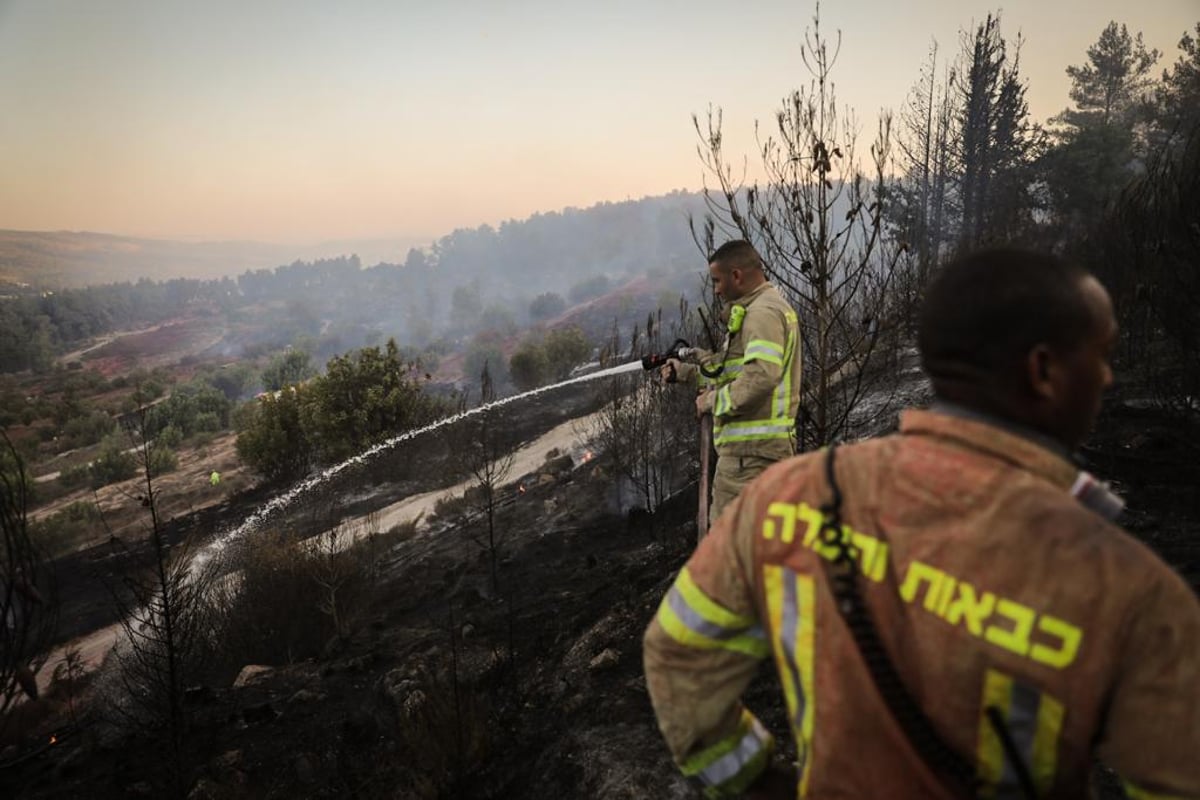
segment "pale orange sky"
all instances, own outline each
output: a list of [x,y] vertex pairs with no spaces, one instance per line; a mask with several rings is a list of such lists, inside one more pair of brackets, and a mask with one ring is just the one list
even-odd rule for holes
[[[792,0],[471,1],[245,2],[0,0],[0,229],[81,230],[167,238],[252,239],[300,244],[356,237],[427,236],[573,206],[700,188],[701,175],[690,118],[711,103],[724,107],[727,153],[753,155],[753,120],[770,120],[781,97],[807,80],[799,46],[815,6]],[[843,32],[842,55],[834,74],[840,101],[855,108],[867,136],[881,107],[900,108],[935,37],[945,55],[958,49],[958,32],[998,6],[972,0],[863,0],[824,4],[822,27]],[[1079,64],[1110,18],[1125,23],[1164,53],[1156,72],[1177,59],[1177,39],[1200,18],[1197,0],[1071,0],[1014,0],[1001,6],[1005,36],[1025,35],[1022,63],[1032,115],[1042,121],[1068,105],[1066,65]]]

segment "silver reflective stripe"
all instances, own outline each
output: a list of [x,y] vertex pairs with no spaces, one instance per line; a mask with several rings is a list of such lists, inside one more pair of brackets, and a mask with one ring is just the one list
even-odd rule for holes
[[756,357],[768,357],[775,361],[781,361],[783,356],[783,349],[778,347],[758,344],[747,347],[743,356],[743,362],[751,361]]
[[763,434],[786,433],[790,432],[792,426],[787,424],[765,425],[755,425],[741,426],[734,423],[723,426],[722,431],[729,435],[754,435]]
[[687,602],[678,589],[672,588],[669,593],[667,602],[669,606],[681,622],[694,632],[711,639],[718,640],[726,640],[741,636],[745,636],[765,642],[765,635],[763,630],[759,625],[754,625],[748,628],[727,628],[708,621],[699,615]]
[[[1041,696],[1038,691],[1017,681],[1013,681],[1011,690],[1009,711],[1006,726],[1014,744],[1023,761],[1027,771],[1032,769],[1033,761],[1033,745],[1037,727],[1037,719]],[[1024,800],[1025,795],[1020,785],[1014,765],[1006,755],[1000,780],[996,787],[995,797],[999,800]]]
[[807,700],[801,675],[797,664],[796,651],[796,644],[798,640],[800,615],[803,610],[799,608],[799,601],[797,589],[797,574],[786,567],[781,569],[784,593],[780,637],[783,653],[796,695],[796,709],[792,718],[794,737],[800,750],[799,758],[802,768],[807,756],[801,732]]
[[737,777],[748,764],[765,748],[770,737],[757,719],[753,719],[749,730],[734,749],[703,769],[697,776],[708,786],[719,786]]

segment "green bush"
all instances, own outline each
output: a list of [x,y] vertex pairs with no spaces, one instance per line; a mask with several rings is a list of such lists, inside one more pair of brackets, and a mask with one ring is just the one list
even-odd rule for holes
[[157,443],[150,447],[148,467],[151,479],[175,470],[178,462],[175,452],[167,447]]
[[237,415],[237,432],[236,449],[240,459],[268,480],[287,480],[299,477],[307,471],[313,460],[313,447],[301,418],[302,407],[307,390],[303,387],[281,391],[278,397],[268,394],[241,407]]
[[580,328],[572,326],[568,328],[557,329],[548,333],[544,342],[548,373],[548,377],[558,380],[565,379],[574,367],[584,362],[590,357],[593,348]]
[[104,411],[94,409],[84,414],[75,416],[67,420],[63,427],[61,437],[66,439],[64,448],[68,449],[87,446],[99,442],[114,431],[116,424],[113,418]]
[[218,414],[214,412],[208,411],[197,414],[193,421],[193,430],[196,432],[204,432],[213,433],[219,431],[223,428],[222,421]]
[[91,473],[88,464],[82,464],[67,468],[61,471],[58,478],[58,482],[65,487],[72,488],[77,488],[88,483]]
[[548,292],[539,295],[531,302],[529,310],[530,316],[534,321],[541,321],[561,314],[566,308],[566,302],[560,294]]
[[277,391],[287,386],[298,384],[316,375],[316,370],[311,364],[311,356],[307,351],[298,349],[290,349],[285,352],[274,357],[268,365],[262,371],[261,382],[266,391]]
[[548,366],[544,349],[537,341],[525,341],[513,355],[509,363],[509,371],[512,382],[520,391],[528,391],[541,385],[545,382]]
[[178,448],[182,442],[184,437],[183,433],[179,428],[174,425],[166,425],[154,438],[155,443],[170,449]]
[[134,454],[124,451],[115,439],[110,439],[98,457],[90,464],[91,482],[92,488],[97,488],[128,479],[136,475],[138,467],[137,459]]

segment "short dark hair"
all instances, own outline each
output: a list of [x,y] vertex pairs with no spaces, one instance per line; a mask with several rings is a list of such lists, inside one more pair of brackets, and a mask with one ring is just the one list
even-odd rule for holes
[[762,259],[751,243],[745,240],[732,240],[725,243],[712,253],[708,260],[710,264],[716,263],[724,272],[734,269],[754,269],[762,271],[764,267]]
[[1042,343],[1065,351],[1082,344],[1097,322],[1083,294],[1082,281],[1090,275],[1084,268],[1050,254],[1006,247],[976,251],[950,262],[929,286],[919,317],[918,344],[922,366],[939,392],[946,384],[1005,385],[1033,346]]

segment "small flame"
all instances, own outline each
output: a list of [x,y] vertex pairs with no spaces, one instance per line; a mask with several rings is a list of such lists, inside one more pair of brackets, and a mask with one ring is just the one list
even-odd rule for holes
[[49,744],[53,745],[57,743],[57,738],[54,734],[50,736]]
[[581,463],[586,463],[593,459],[594,455],[592,451],[588,450],[583,453],[581,460]]
[[519,494],[523,494],[522,495],[526,493],[526,489],[524,485],[523,484],[519,484],[518,486],[518,490]]

